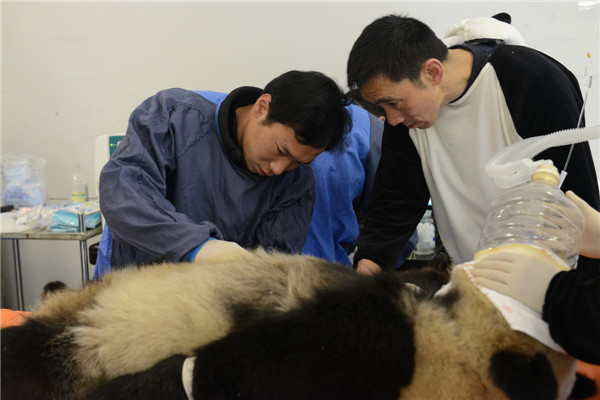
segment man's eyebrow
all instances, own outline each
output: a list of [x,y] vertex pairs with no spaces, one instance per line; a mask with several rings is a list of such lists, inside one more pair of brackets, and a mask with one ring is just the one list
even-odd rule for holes
[[385,97],[378,99],[373,102],[373,104],[378,105],[382,104],[380,103],[385,103],[390,102],[397,101],[397,99],[390,97]]

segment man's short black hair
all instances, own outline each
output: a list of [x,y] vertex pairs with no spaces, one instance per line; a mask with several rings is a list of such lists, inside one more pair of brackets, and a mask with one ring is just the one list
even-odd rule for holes
[[448,53],[448,48],[427,25],[413,18],[397,15],[387,15],[376,20],[366,27],[354,44],[349,55],[347,66],[347,76],[349,88],[360,87],[375,77],[381,76],[393,82],[398,82],[407,78],[417,84],[421,84],[420,74],[423,63],[430,58],[435,58],[442,62],[446,60]]
[[266,85],[263,92],[271,95],[271,101],[267,117],[266,123],[278,122],[292,128],[295,132],[297,140],[301,143],[315,148],[327,150],[342,150],[344,143],[344,135],[352,128],[352,122],[350,114],[346,107],[350,103],[339,86],[330,78],[320,72],[310,71],[289,71],[276,78]]

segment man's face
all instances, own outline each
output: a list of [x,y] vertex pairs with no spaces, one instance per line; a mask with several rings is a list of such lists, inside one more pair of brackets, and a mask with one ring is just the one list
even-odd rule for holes
[[264,124],[265,118],[252,120],[243,134],[241,145],[247,167],[253,173],[263,176],[279,175],[286,171],[291,170],[303,164],[308,164],[319,154],[324,150],[319,149],[299,143],[295,136],[294,129],[280,123]]
[[398,82],[394,82],[382,76],[378,76],[370,80],[360,88],[364,98],[368,101],[383,107],[389,124],[395,126],[401,123],[409,128],[425,129],[431,127],[436,120],[442,99],[438,91],[436,86],[431,85],[427,80],[423,80],[424,84],[420,86],[407,79]]

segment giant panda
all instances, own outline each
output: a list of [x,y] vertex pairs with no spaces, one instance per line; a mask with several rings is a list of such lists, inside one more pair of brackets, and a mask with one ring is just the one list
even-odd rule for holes
[[427,272],[382,274],[365,278],[339,265],[308,256],[276,254],[259,250],[233,258],[196,263],[168,264],[116,271],[78,291],[64,289],[48,295],[24,325],[2,329],[2,399],[171,399],[188,399],[182,380],[184,362],[194,399],[566,399],[574,379],[575,359],[552,350],[527,335],[512,330],[492,303],[472,284],[460,268],[453,269],[450,292],[442,296],[431,296],[443,283],[438,274]]

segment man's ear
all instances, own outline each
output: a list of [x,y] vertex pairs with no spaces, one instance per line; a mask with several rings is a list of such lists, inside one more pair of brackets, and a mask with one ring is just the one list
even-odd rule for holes
[[265,118],[268,114],[270,104],[271,100],[271,95],[267,93],[264,93],[256,100],[253,109],[253,113],[255,117],[260,119]]
[[443,68],[442,64],[438,59],[434,58],[430,58],[423,63],[422,69],[422,73],[425,79],[429,81],[433,85],[438,85],[441,83],[443,75]]

